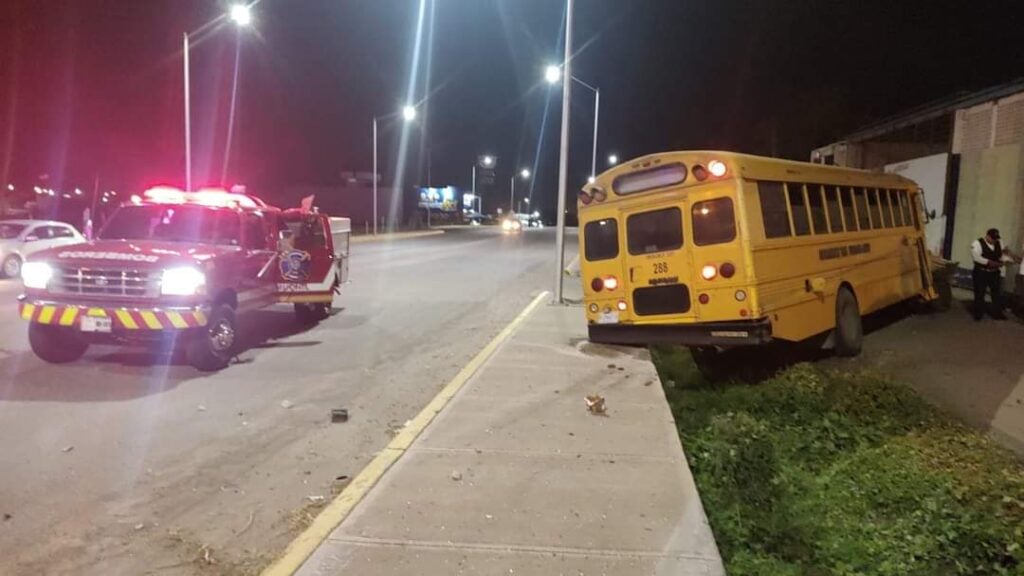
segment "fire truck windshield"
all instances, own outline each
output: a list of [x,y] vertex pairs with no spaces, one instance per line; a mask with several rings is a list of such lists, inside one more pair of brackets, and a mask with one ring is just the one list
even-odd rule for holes
[[238,214],[231,210],[192,205],[141,204],[121,206],[106,224],[98,238],[105,240],[153,240],[189,243],[233,245],[239,245],[240,225]]

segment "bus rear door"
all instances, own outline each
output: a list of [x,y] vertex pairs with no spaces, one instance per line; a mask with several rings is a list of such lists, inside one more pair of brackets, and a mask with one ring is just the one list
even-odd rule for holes
[[623,210],[619,220],[625,224],[625,250],[624,279],[631,314],[638,320],[671,323],[687,318],[692,319],[696,317],[696,308],[693,302],[693,272],[691,252],[685,244],[684,226],[688,203],[675,201],[669,204],[627,208]]

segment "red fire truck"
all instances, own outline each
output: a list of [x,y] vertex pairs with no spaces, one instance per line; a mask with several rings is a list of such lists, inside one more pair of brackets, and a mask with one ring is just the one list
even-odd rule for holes
[[29,322],[29,342],[36,355],[47,362],[64,363],[80,359],[90,344],[153,343],[183,347],[189,363],[202,371],[223,369],[239,349],[236,314],[280,303],[292,303],[298,320],[305,323],[314,323],[328,316],[333,298],[348,277],[349,219],[329,218],[313,209],[282,210],[268,205],[255,196],[213,189],[188,192],[166,187],[155,187],[119,206],[94,241],[35,253],[24,265],[22,275],[25,289],[19,300],[21,317]]

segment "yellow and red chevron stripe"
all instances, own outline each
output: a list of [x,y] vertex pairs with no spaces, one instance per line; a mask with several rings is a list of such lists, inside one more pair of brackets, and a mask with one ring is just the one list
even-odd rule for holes
[[185,329],[203,326],[207,323],[206,315],[198,310],[176,311],[172,310],[119,308],[113,309],[82,306],[72,306],[45,304],[20,303],[20,315],[24,320],[44,324],[70,327],[77,326],[81,317],[86,316],[111,318],[115,328],[126,330],[162,330]]

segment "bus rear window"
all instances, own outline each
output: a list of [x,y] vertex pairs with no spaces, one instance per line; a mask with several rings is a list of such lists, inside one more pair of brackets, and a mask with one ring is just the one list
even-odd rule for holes
[[618,257],[619,251],[617,221],[612,218],[587,222],[584,228],[584,240],[585,256],[588,261],[596,261],[612,259]]
[[729,198],[718,198],[711,200],[695,203],[692,209],[693,240],[696,245],[701,246],[731,242],[736,236],[736,228],[733,201]]
[[679,162],[622,175],[614,179],[613,188],[616,194],[625,195],[680,184],[687,178],[687,171],[686,166]]
[[681,210],[675,207],[631,215],[627,219],[627,237],[629,253],[633,255],[653,253],[676,249],[681,247],[683,243]]

